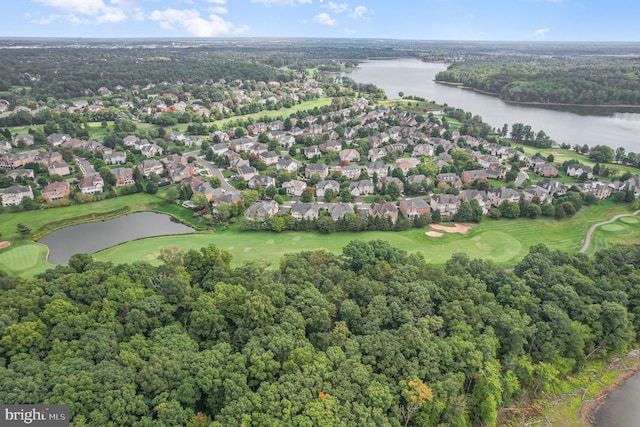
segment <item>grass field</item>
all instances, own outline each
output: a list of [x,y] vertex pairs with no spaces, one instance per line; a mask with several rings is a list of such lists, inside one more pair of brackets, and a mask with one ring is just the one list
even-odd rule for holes
[[[410,253],[421,252],[429,263],[444,264],[453,253],[462,252],[473,258],[486,259],[505,267],[512,266],[524,257],[532,245],[543,243],[551,248],[573,253],[580,249],[590,226],[619,214],[631,212],[628,204],[606,201],[594,206],[584,208],[572,218],[559,221],[552,219],[485,220],[480,224],[474,225],[467,235],[445,233],[440,237],[430,237],[424,234],[428,229],[413,229],[402,232],[375,232],[322,234],[316,233],[301,233],[241,232],[235,225],[231,229],[177,236],[149,238],[130,242],[95,253],[97,260],[119,263],[141,260],[154,261],[162,249],[175,247],[186,250],[212,244],[231,253],[236,266],[250,259],[263,259],[275,266],[283,255],[290,252],[323,248],[338,254],[347,243],[354,239],[365,240],[381,239]],[[45,261],[46,250],[40,245],[20,239],[16,231],[17,222],[22,221],[39,237],[58,228],[80,222],[105,218],[112,214],[147,210],[169,214],[198,229],[203,229],[204,221],[200,218],[194,218],[191,211],[162,199],[162,190],[158,195],[136,194],[84,205],[17,213],[1,214],[0,231],[3,239],[11,241],[11,246],[0,250],[0,268],[12,274],[29,276],[45,270],[48,265]],[[615,243],[640,243],[640,219],[634,217],[621,219],[595,232],[588,255]]]
[[614,222],[598,227],[593,234],[590,246],[586,252],[587,255],[592,255],[599,250],[604,249],[612,245],[624,243],[629,244],[640,243],[640,218],[636,217],[622,217]]
[[149,238],[126,243],[95,253],[96,259],[118,263],[127,262],[136,259],[154,262],[161,250],[174,247],[185,250],[212,244],[231,253],[233,257],[232,264],[236,266],[250,259],[263,259],[275,266],[285,253],[322,248],[338,254],[351,239],[367,240],[381,239],[410,253],[422,253],[428,263],[444,264],[453,253],[462,252],[473,258],[487,259],[506,267],[512,266],[524,257],[532,245],[543,243],[551,248],[573,253],[578,251],[582,245],[587,231],[591,225],[620,213],[629,213],[628,205],[607,203],[581,210],[575,217],[561,221],[550,219],[530,220],[526,219],[493,221],[488,219],[472,228],[467,235],[444,233],[442,237],[429,237],[424,234],[428,229],[414,229],[402,232],[375,232],[322,234],[316,233],[297,233],[243,232],[233,229],[213,232],[215,233]]
[[0,250],[0,269],[14,275],[18,275],[31,276],[44,271],[50,266],[44,262],[48,249],[46,246],[35,243],[28,243],[26,244],[13,244],[6,248]]

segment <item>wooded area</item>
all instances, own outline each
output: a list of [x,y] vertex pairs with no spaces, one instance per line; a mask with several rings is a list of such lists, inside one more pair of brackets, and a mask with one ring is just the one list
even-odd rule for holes
[[533,57],[505,56],[490,59],[470,60],[452,63],[447,69],[436,76],[437,81],[461,84],[468,87],[497,95],[503,100],[517,102],[573,104],[586,105],[640,105],[640,65],[635,57],[588,56],[572,57]]
[[39,402],[71,403],[72,425],[111,426],[195,426],[260,425],[281,426],[346,425],[375,426],[495,425],[499,409],[526,395],[553,392],[560,378],[582,369],[587,358],[625,350],[640,328],[639,245],[618,247],[597,253],[595,260],[535,246],[513,272],[457,254],[444,266],[427,265],[419,255],[409,255],[381,241],[352,241],[340,257],[321,250],[288,255],[272,271],[258,261],[230,269],[230,255],[212,246],[186,252],[166,251],[158,268],[145,263],[116,266],[92,261],[90,255],[76,254],[66,266],[59,266],[31,280],[0,276],[0,356],[0,401],[7,403]]

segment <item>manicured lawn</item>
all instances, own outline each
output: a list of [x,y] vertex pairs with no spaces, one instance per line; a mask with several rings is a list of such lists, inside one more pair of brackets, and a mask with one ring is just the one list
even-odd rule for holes
[[31,276],[42,272],[51,267],[44,262],[48,249],[46,246],[35,243],[26,243],[24,244],[13,244],[6,248],[0,250],[0,270],[5,271],[11,274],[16,275]]
[[590,247],[586,252],[587,255],[592,255],[599,251],[616,244],[626,243],[627,244],[640,243],[640,217],[637,216],[633,217],[623,217],[610,224],[608,224],[598,227],[593,233]]
[[236,266],[250,259],[263,259],[276,266],[285,253],[322,248],[338,254],[347,243],[355,239],[367,241],[377,239],[388,241],[392,245],[413,254],[421,251],[428,263],[444,264],[452,254],[459,252],[467,254],[471,258],[480,258],[489,260],[506,267],[512,266],[524,257],[532,245],[543,243],[551,248],[573,253],[578,251],[591,224],[607,219],[616,214],[629,212],[628,205],[608,203],[602,205],[584,209],[574,217],[560,221],[552,219],[487,220],[473,227],[467,235],[445,233],[439,238],[425,236],[426,229],[414,229],[402,232],[375,232],[322,234],[316,233],[298,233],[242,232],[233,228],[208,234],[200,234],[150,238],[127,243],[95,253],[100,261],[127,262],[136,259],[154,262],[161,250],[174,247],[185,250],[212,244],[233,254],[232,264]]

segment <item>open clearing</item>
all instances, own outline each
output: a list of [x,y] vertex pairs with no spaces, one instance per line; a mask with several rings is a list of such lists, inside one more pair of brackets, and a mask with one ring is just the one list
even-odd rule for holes
[[27,275],[27,276],[39,273],[45,270],[49,266],[43,262],[49,249],[46,246],[34,243],[17,246],[13,246],[6,250],[0,251],[0,269],[14,274]]

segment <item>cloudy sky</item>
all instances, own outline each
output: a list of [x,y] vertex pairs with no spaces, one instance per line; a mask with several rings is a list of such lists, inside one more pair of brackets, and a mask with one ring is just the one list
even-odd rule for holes
[[637,21],[640,16],[640,4],[629,0],[477,0],[177,0],[4,0],[3,24],[0,28],[0,37],[294,37],[342,37],[441,40],[592,41],[640,41],[640,31]]

